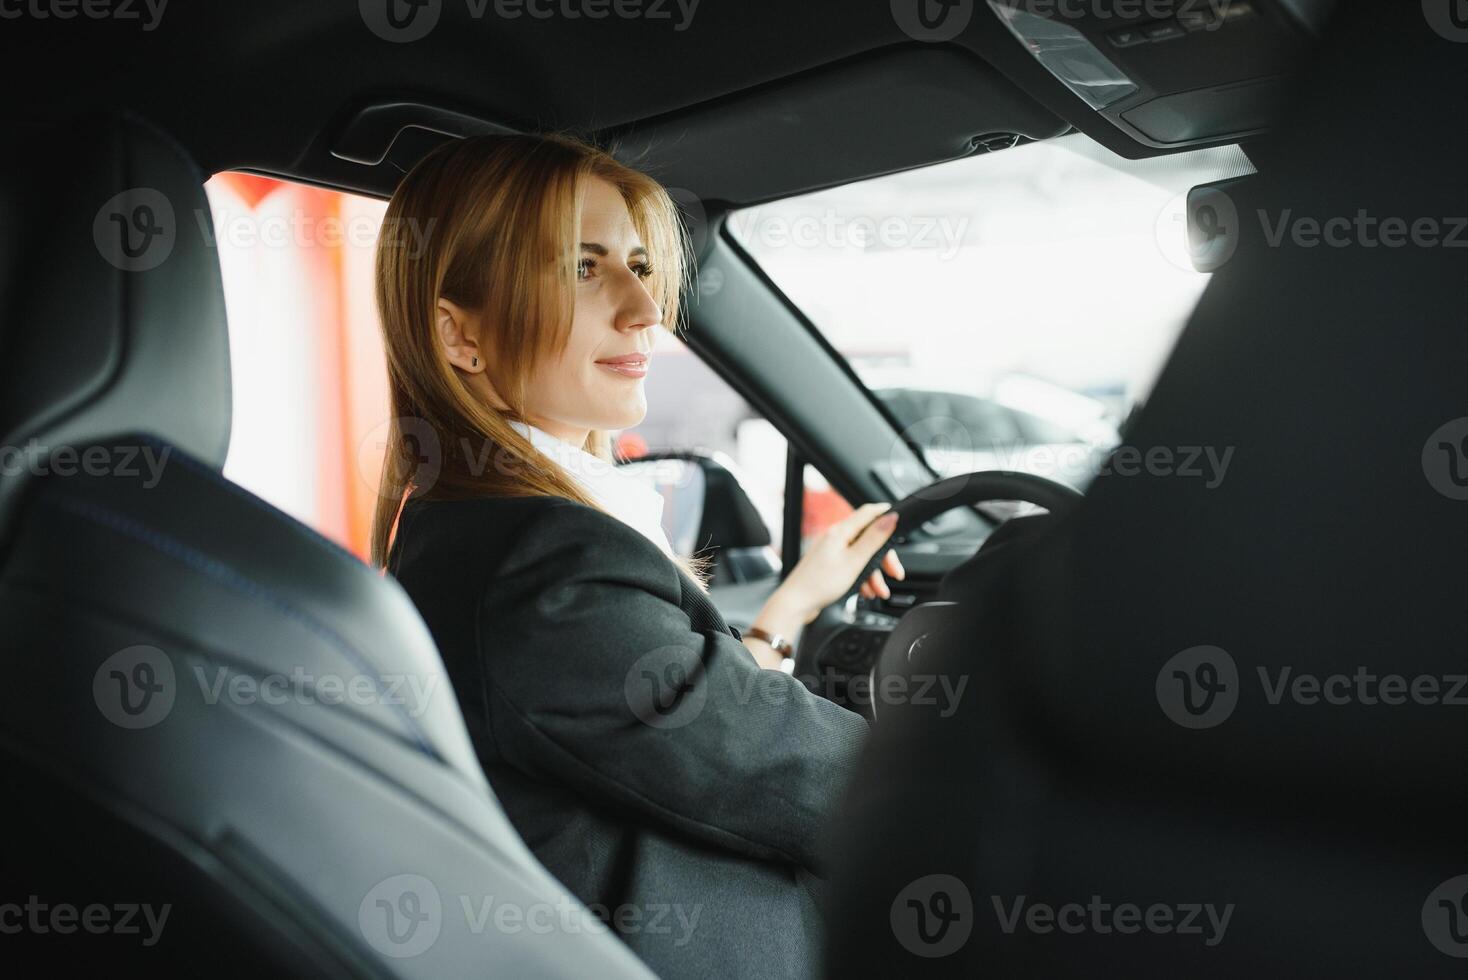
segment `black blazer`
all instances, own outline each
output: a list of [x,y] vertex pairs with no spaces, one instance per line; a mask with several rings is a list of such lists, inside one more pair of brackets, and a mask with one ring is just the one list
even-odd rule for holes
[[481,764],[510,819],[540,861],[663,977],[794,977],[814,975],[822,941],[817,879],[822,826],[852,772],[867,725],[861,717],[817,696],[787,674],[762,669],[700,589],[647,538],[612,515],[561,497],[408,500],[387,565],[422,613],[439,646]]

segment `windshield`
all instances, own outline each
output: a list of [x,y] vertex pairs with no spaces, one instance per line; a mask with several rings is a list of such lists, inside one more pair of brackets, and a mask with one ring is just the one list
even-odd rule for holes
[[1192,185],[1253,172],[1238,147],[1215,148],[1138,161],[1121,159],[1080,133],[736,211],[728,219],[733,236],[842,354],[943,475],[995,468],[1026,470],[1083,487],[1118,438],[1118,428],[1146,393],[1207,281],[1189,261],[1184,216],[1185,193]]

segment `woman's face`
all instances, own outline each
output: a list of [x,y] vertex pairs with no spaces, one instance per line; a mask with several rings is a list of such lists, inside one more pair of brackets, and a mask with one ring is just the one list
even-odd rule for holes
[[[660,323],[661,310],[644,285],[652,267],[621,195],[613,184],[595,177],[588,182],[575,246],[579,257],[572,327],[563,353],[541,364],[528,379],[526,412],[533,424],[579,447],[592,429],[625,429],[639,424],[647,413],[643,377],[649,369],[653,339],[650,328]],[[439,333],[450,361],[467,374],[470,386],[496,408],[506,407],[486,375],[486,358],[494,355],[475,342],[485,336],[479,318],[444,300],[439,301]],[[608,363],[609,359],[623,362],[618,367]]]
[[[566,348],[559,358],[542,364],[530,379],[527,409],[536,425],[578,446],[592,429],[624,429],[640,424],[647,411],[643,377],[649,370],[653,337],[650,328],[660,323],[661,311],[643,284],[652,267],[623,200],[614,184],[594,178],[587,185],[577,244],[579,258],[573,320]],[[624,361],[619,367],[606,363],[610,358]]]

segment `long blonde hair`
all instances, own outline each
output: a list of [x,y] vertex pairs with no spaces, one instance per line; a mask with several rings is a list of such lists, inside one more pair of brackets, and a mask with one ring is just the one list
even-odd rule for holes
[[[607,153],[566,135],[482,136],[450,141],[432,150],[404,177],[387,207],[376,253],[376,296],[386,355],[392,415],[372,531],[372,564],[385,569],[398,514],[406,498],[445,499],[492,496],[558,496],[604,510],[563,468],[541,453],[511,422],[526,422],[526,382],[543,359],[559,355],[569,338],[576,280],[578,207],[589,177],[605,179],[620,191],[654,268],[646,284],[670,329],[681,331],[679,301],[691,263],[688,240],[671,197],[655,180],[622,164]],[[440,297],[481,315],[497,358],[490,380],[508,409],[485,404],[455,372],[435,334],[435,313]],[[581,448],[609,464],[616,462],[609,433],[595,429]],[[672,560],[707,592],[708,557]]]

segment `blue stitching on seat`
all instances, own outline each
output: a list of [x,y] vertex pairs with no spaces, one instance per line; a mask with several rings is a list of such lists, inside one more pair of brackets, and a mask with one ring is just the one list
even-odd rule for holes
[[[212,558],[161,532],[91,503],[58,494],[53,500],[56,506],[130,536],[224,583],[271,605],[334,645],[363,673],[371,676],[371,665],[336,631],[306,614],[275,593],[217,559]],[[399,703],[387,705],[397,710],[423,752],[440,763],[448,764],[433,748],[420,728]]]
[[209,480],[214,485],[225,490],[255,510],[268,514],[290,528],[302,542],[313,546],[336,559],[346,559],[358,570],[368,567],[354,554],[321,535],[294,517],[274,507],[226,478],[215,468],[173,445],[147,432],[133,432],[127,436],[150,444],[167,452],[170,458],[177,458],[193,471]]

